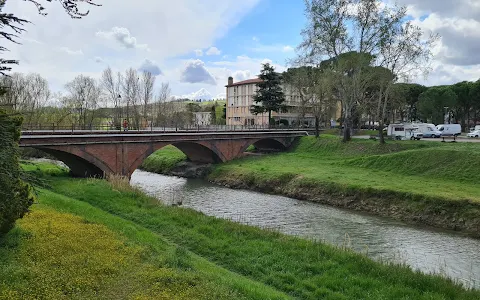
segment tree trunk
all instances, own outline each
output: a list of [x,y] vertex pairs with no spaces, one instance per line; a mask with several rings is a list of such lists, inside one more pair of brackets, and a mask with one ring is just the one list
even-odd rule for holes
[[385,144],[385,141],[383,133],[383,129],[384,123],[383,121],[379,121],[378,131],[379,133],[379,140],[380,144]]
[[315,137],[317,137],[318,139],[319,135],[319,120],[318,116],[315,116]]
[[268,113],[268,128],[272,127],[270,126],[271,124],[271,110],[269,110]]
[[[387,86],[387,87],[384,93],[382,93],[382,97],[378,100],[380,100],[380,104],[383,104],[380,114],[379,119],[379,125],[378,129],[379,133],[379,140],[380,144],[385,144],[385,140],[383,135],[383,131],[384,123],[386,119],[386,115],[387,109],[389,90],[390,86]],[[392,114],[394,119],[396,119],[395,118],[395,114]],[[393,122],[394,124],[395,120],[393,120],[392,124]],[[383,103],[382,102],[383,99]]]
[[344,122],[343,140],[341,141],[346,142],[347,142],[351,140],[351,134],[350,130],[352,125],[351,125],[352,123],[351,116],[346,116]]

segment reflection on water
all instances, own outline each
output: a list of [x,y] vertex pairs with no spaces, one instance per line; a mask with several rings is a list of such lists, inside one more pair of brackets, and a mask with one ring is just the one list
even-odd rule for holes
[[439,231],[406,225],[400,222],[384,218],[339,209],[328,206],[277,196],[263,194],[250,191],[230,189],[211,184],[203,180],[194,180],[160,175],[137,170],[132,176],[131,183],[168,204],[181,202],[185,206],[212,216],[229,219],[243,223],[277,230],[284,233],[324,241],[337,245],[349,242],[355,251],[366,253],[373,258],[405,263],[424,272],[433,272],[446,275],[462,282],[468,286],[480,287],[480,240],[459,236],[449,232]]

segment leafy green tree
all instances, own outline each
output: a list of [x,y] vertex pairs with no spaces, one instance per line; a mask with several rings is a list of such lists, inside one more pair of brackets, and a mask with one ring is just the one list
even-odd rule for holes
[[472,103],[473,116],[474,124],[476,125],[478,121],[478,117],[480,109],[480,80],[479,80],[475,82],[474,82],[471,87],[470,92],[469,92]]
[[403,98],[408,109],[408,117],[411,121],[415,121],[418,119],[417,114],[417,106],[419,99],[420,95],[425,92],[428,88],[424,86],[419,84],[401,83],[394,84],[397,88],[401,97]]
[[187,103],[186,108],[186,119],[187,117],[186,125],[193,125],[194,123],[194,113],[196,112],[200,112],[201,110],[201,106],[197,103]]
[[371,97],[373,103],[376,107],[375,111],[375,115],[378,122],[379,139],[380,143],[384,144],[385,142],[383,132],[384,124],[386,120],[387,116],[387,108],[391,101],[392,90],[393,84],[392,84],[395,80],[395,76],[391,70],[386,68],[377,66],[377,67],[368,68],[367,71],[370,75],[372,80],[370,83],[371,91],[372,92]]
[[297,68],[290,68],[285,72],[283,74],[284,81],[291,86],[295,93],[300,95],[300,114],[303,123],[303,119],[307,113],[312,113],[315,118],[315,134],[317,138],[319,135],[319,126],[322,120],[324,121],[328,121],[332,111],[336,109],[336,99],[332,94],[332,73],[326,68],[306,66],[302,66]]
[[445,121],[444,117],[447,112],[449,113],[456,104],[457,100],[457,96],[450,87],[446,86],[440,86],[438,87],[432,87],[420,95],[418,105],[418,112],[420,117],[425,121],[430,121],[436,124],[443,124]]
[[[410,21],[406,21],[407,7],[394,7],[383,5],[381,0],[305,0],[306,8],[307,25],[302,32],[303,40],[298,49],[300,53],[299,60],[306,64],[318,64],[326,59],[337,61],[335,70],[336,78],[333,82],[342,105],[344,133],[344,142],[350,140],[350,131],[353,126],[353,119],[359,112],[357,108],[362,105],[369,88],[368,82],[372,77],[367,67],[382,67],[391,71],[394,76],[389,76],[390,80],[385,86],[386,91],[399,79],[417,75],[421,72],[428,72],[428,62],[432,55],[430,49],[431,45],[439,38],[434,35],[425,40],[422,30]],[[390,92],[381,92],[381,96],[376,98],[380,107],[388,107]],[[387,110],[378,110],[377,118],[380,123],[386,117],[382,114]]]
[[343,53],[333,58],[320,62],[320,68],[328,70],[332,76],[331,81],[332,85],[333,97],[340,100],[342,104],[342,124],[344,128],[343,133],[343,142],[351,141],[351,131],[355,116],[358,115],[358,109],[365,104],[369,96],[367,92],[372,86],[372,62],[374,57],[371,54],[352,51],[351,52]]
[[286,106],[282,103],[286,100],[281,86],[282,82],[282,76],[278,73],[276,73],[274,67],[267,63],[263,64],[263,68],[259,77],[263,81],[257,84],[258,88],[259,88],[256,93],[253,97],[253,101],[257,104],[251,105],[251,112],[256,115],[263,113],[268,112],[268,116],[269,124],[271,124],[271,115],[272,111],[277,112],[286,112]]
[[4,110],[0,110],[0,193],[0,235],[7,233],[14,225],[16,220],[23,217],[27,213],[30,206],[33,202],[33,197],[31,191],[31,187],[20,179],[21,174],[21,170],[18,159],[19,155],[18,150],[18,141],[20,137],[20,129],[22,121],[21,117],[6,113]]
[[[0,235],[8,232],[14,225],[16,220],[23,217],[28,211],[29,207],[33,202],[33,197],[31,191],[31,187],[20,179],[21,175],[21,170],[18,159],[18,142],[21,132],[20,130],[22,121],[21,117],[0,110]],[[4,7],[7,0],[0,0],[0,37],[15,43],[18,35],[25,31],[22,26],[29,22],[27,20],[17,17],[10,13],[4,13]],[[84,2],[91,5],[99,6],[91,0],[57,0],[72,18],[80,18],[87,15],[89,12],[83,13],[76,7],[79,2]],[[18,64],[18,60],[0,58],[0,72],[1,76],[6,76],[6,72],[11,71],[11,64]],[[40,1],[32,0],[25,0],[36,5],[40,14],[46,15],[45,10]],[[0,52],[8,51],[6,47],[0,45]],[[0,96],[5,93],[4,87],[0,87]],[[51,2],[55,0],[45,0]]]
[[463,130],[468,132],[469,122],[470,118],[470,114],[472,107],[472,98],[470,92],[473,87],[474,83],[465,81],[454,84],[450,87],[455,93],[457,97],[457,102],[455,108],[455,113],[456,119],[461,121],[462,126]]

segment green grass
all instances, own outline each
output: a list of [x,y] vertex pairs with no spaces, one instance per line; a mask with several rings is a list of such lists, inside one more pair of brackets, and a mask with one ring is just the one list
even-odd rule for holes
[[[53,207],[57,210],[83,217],[86,223],[103,224],[110,230],[120,234],[134,247],[145,247],[151,251],[139,257],[146,257],[147,261],[161,257],[154,265],[192,271],[200,287],[221,283],[220,296],[238,295],[251,299],[281,299],[286,294],[292,297],[303,299],[478,299],[480,292],[465,290],[446,279],[413,271],[407,267],[376,263],[364,256],[323,244],[284,235],[203,215],[192,210],[153,204],[149,198],[134,190],[120,192],[105,181],[88,179],[78,180],[62,177],[51,177],[51,191],[40,191],[40,205]],[[171,253],[172,249],[183,249],[179,258],[166,258],[164,252]],[[218,299],[215,294],[211,299]],[[147,275],[146,283],[150,282]]]
[[[216,166],[210,178],[231,176],[235,177],[249,175],[256,181],[269,180],[277,178],[292,179],[298,177],[321,183],[337,184],[348,187],[417,194],[454,200],[468,199],[480,203],[480,185],[476,184],[480,179],[480,145],[472,143],[442,143],[410,141],[390,141],[384,145],[368,140],[355,140],[346,144],[341,142],[337,136],[323,135],[318,139],[308,137],[302,138],[297,146],[289,152],[259,157],[248,157]],[[171,145],[156,152],[145,161],[143,168],[148,171],[159,173],[166,173],[178,163],[186,158],[182,152]]]
[[215,107],[216,120],[218,120],[222,119],[224,104],[227,102],[224,100],[213,100],[209,101],[199,102],[195,102],[191,101],[186,103],[192,103],[199,104],[202,108],[209,107],[213,106],[213,105],[217,104],[216,109]]
[[233,176],[249,174],[256,180],[268,180],[278,178],[292,178],[300,177],[306,180],[322,183],[332,183],[352,188],[373,189],[381,191],[391,191],[405,193],[410,193],[454,200],[468,199],[480,203],[480,185],[474,184],[480,180],[480,145],[463,143],[447,144],[428,142],[413,142],[409,141],[395,142],[391,141],[382,146],[378,142],[366,140],[354,140],[349,143],[345,144],[335,137],[325,135],[319,139],[311,137],[302,138],[298,146],[290,152],[260,157],[249,157],[218,165],[211,176],[213,178],[221,176]]
[[39,177],[41,178],[47,176],[67,176],[68,169],[46,162],[33,162],[26,160],[22,160],[21,163],[23,170],[27,171],[31,176]]
[[379,134],[378,130],[369,130],[364,129],[356,131],[355,135],[359,136],[362,135],[377,135]]
[[[0,299],[289,299],[287,295],[268,286],[222,268],[170,241],[160,234],[147,229],[142,226],[96,208],[89,204],[49,190],[40,189],[38,203],[34,205],[32,213],[18,222],[16,228],[0,239]],[[94,189],[98,194],[94,197],[102,202],[102,190],[108,193],[108,198],[116,197],[126,201],[134,207],[148,207],[152,200],[135,190],[120,192],[104,181],[94,180],[79,181],[66,178],[50,177],[50,182],[71,185],[78,189]],[[46,165],[42,164],[39,168],[46,169]]]
[[[461,231],[480,238],[480,184],[480,144],[472,143],[442,143],[423,141],[389,141],[383,145],[376,141],[355,139],[348,143],[342,143],[338,136],[322,134],[320,138],[310,137],[301,138],[296,146],[290,151],[273,155],[257,156],[250,156],[214,166],[208,178],[212,182],[237,188],[252,189],[267,193],[280,194],[294,198],[311,200],[331,205],[366,211],[415,223],[420,223],[443,228]],[[178,150],[173,149],[169,152],[158,151],[156,155],[168,157],[182,153]]]
[[146,171],[157,173],[167,173],[173,168],[180,162],[186,160],[186,155],[175,147],[170,145],[168,145],[157,151],[144,160],[140,168]]

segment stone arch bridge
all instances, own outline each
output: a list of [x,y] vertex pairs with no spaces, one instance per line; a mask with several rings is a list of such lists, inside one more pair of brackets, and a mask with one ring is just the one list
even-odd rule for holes
[[291,146],[296,138],[308,135],[305,131],[277,131],[247,132],[185,132],[163,133],[150,132],[128,133],[90,132],[23,132],[20,141],[20,147],[32,147],[43,151],[64,162],[70,169],[73,175],[80,177],[103,176],[111,174],[130,176],[150,154],[167,145],[172,145],[184,152],[190,161],[202,163],[216,163],[225,162],[243,156],[245,151],[251,144],[260,150],[284,150]]

